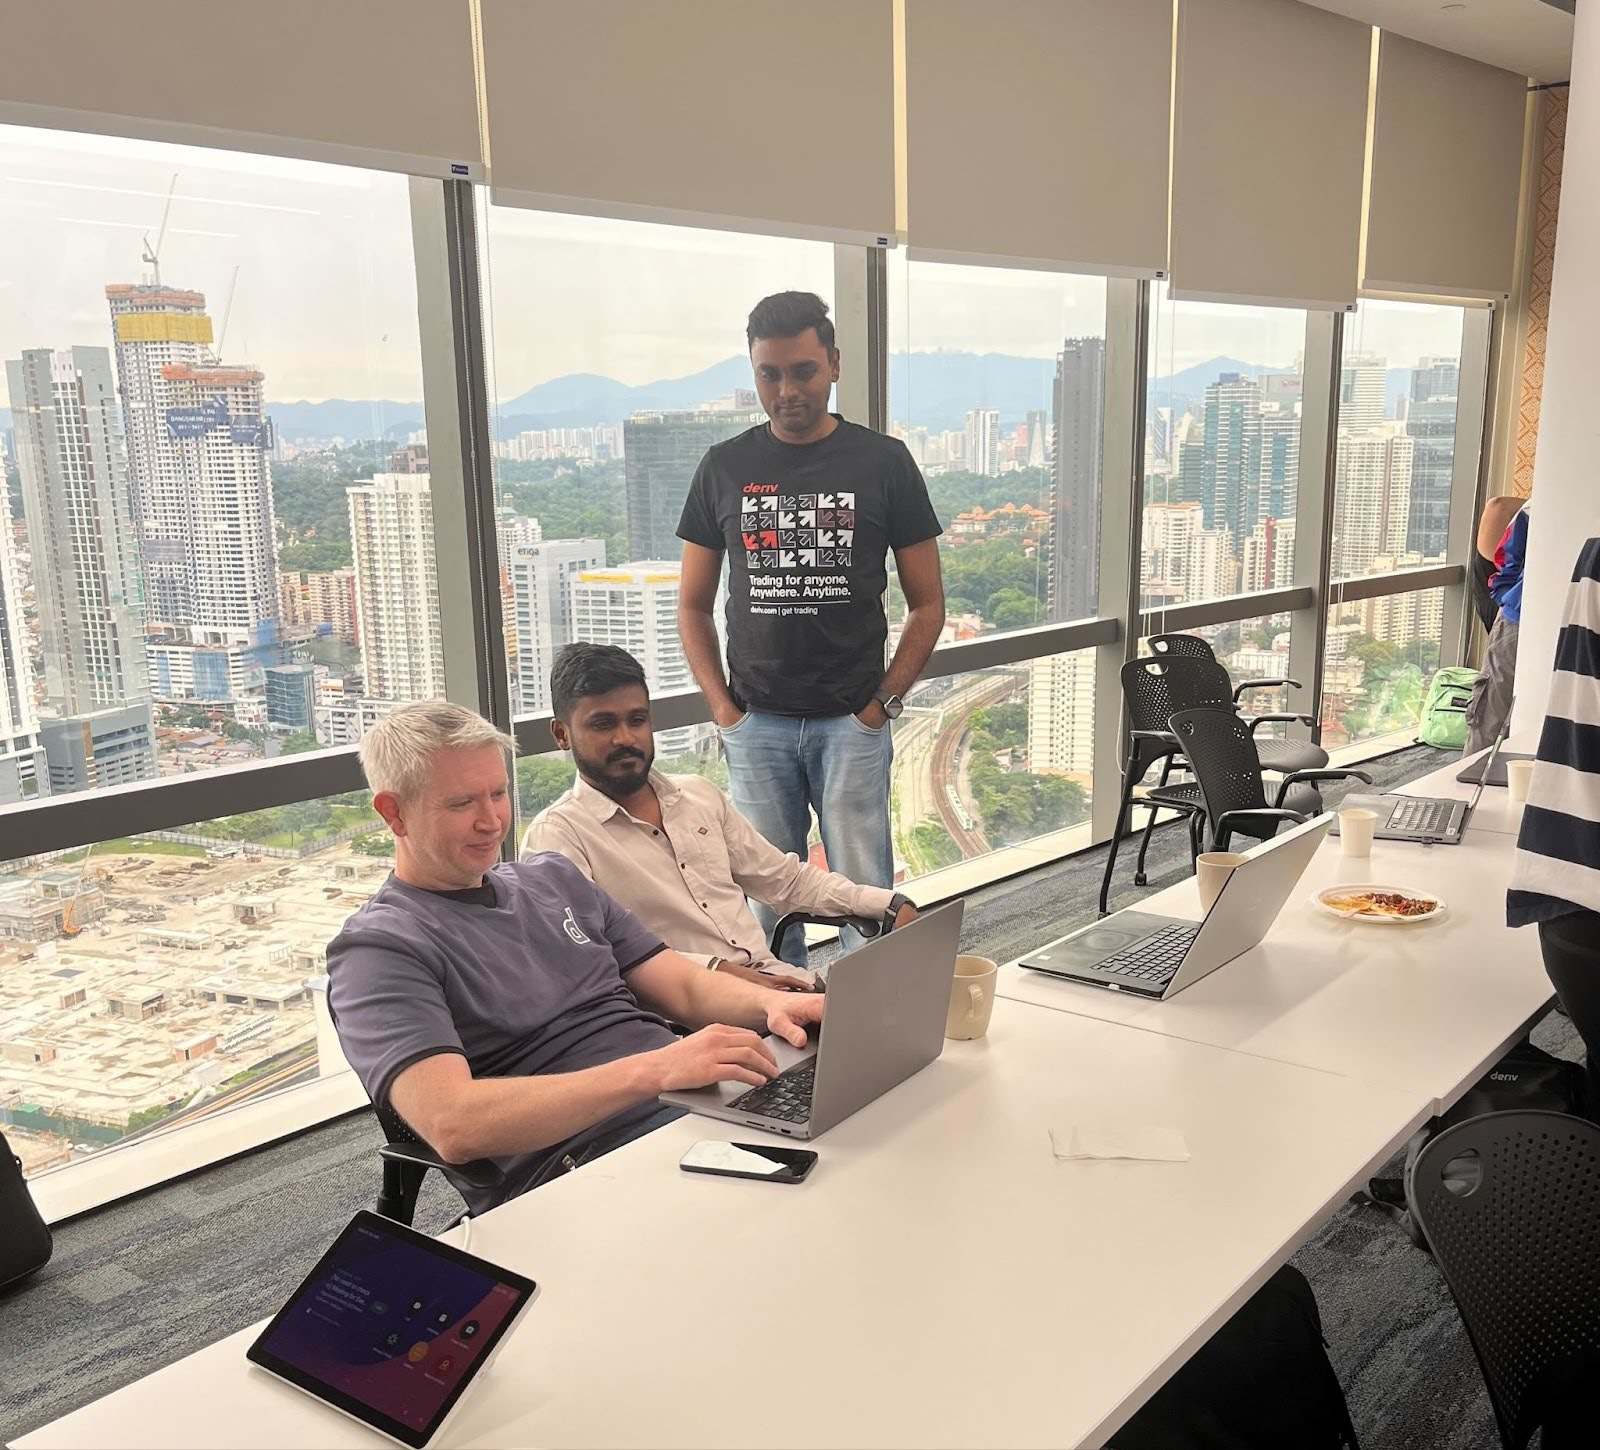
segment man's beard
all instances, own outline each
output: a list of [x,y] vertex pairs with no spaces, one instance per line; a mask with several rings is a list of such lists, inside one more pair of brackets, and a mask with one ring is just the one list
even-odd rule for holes
[[644,782],[653,763],[654,754],[653,749],[647,754],[614,752],[606,758],[575,757],[580,773],[593,785],[607,795],[630,794]]

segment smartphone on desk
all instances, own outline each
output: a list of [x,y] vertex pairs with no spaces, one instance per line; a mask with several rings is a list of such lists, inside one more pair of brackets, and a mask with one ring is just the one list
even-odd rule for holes
[[806,1149],[711,1140],[703,1140],[691,1146],[680,1161],[680,1166],[685,1172],[798,1184],[806,1178],[817,1161],[818,1153]]

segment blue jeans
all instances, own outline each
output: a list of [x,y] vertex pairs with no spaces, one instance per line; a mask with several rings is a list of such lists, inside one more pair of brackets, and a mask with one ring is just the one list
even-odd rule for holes
[[[718,727],[729,768],[731,794],[735,806],[772,844],[805,860],[811,812],[815,811],[829,868],[860,884],[888,887],[893,883],[893,853],[889,807],[890,766],[894,755],[890,725],[873,730],[852,716],[805,718],[750,712],[733,727]],[[779,954],[783,960],[804,967],[807,954],[802,931],[790,930]],[[778,915],[758,902],[753,908],[765,932],[770,933]],[[858,932],[845,932],[846,950],[861,944]]]

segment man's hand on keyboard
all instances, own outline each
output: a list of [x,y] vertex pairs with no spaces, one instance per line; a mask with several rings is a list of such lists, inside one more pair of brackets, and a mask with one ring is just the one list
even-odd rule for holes
[[782,1038],[798,1048],[806,1046],[806,1025],[822,1022],[827,999],[825,995],[813,994],[784,993],[767,1003],[767,1028],[769,1033]]
[[[738,1082],[754,1087],[761,1086],[776,1074],[777,1066],[760,1035],[747,1029],[723,1025],[710,1025],[650,1054],[660,1075],[655,1092],[700,1088],[722,1082]],[[768,1017],[783,1015],[774,1010]]]

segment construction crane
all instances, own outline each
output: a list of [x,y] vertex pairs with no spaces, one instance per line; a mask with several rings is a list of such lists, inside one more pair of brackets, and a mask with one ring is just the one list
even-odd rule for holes
[[141,259],[152,268],[152,280],[156,285],[160,284],[159,265],[159,258],[170,214],[178,173],[174,173],[171,180],[156,240],[152,246],[148,233],[143,234],[144,247]]
[[61,928],[62,934],[70,939],[81,933],[82,927],[77,924],[74,918],[78,899],[83,889],[88,865],[93,847],[86,847],[80,863],[78,876],[71,896],[68,900],[63,911]]

